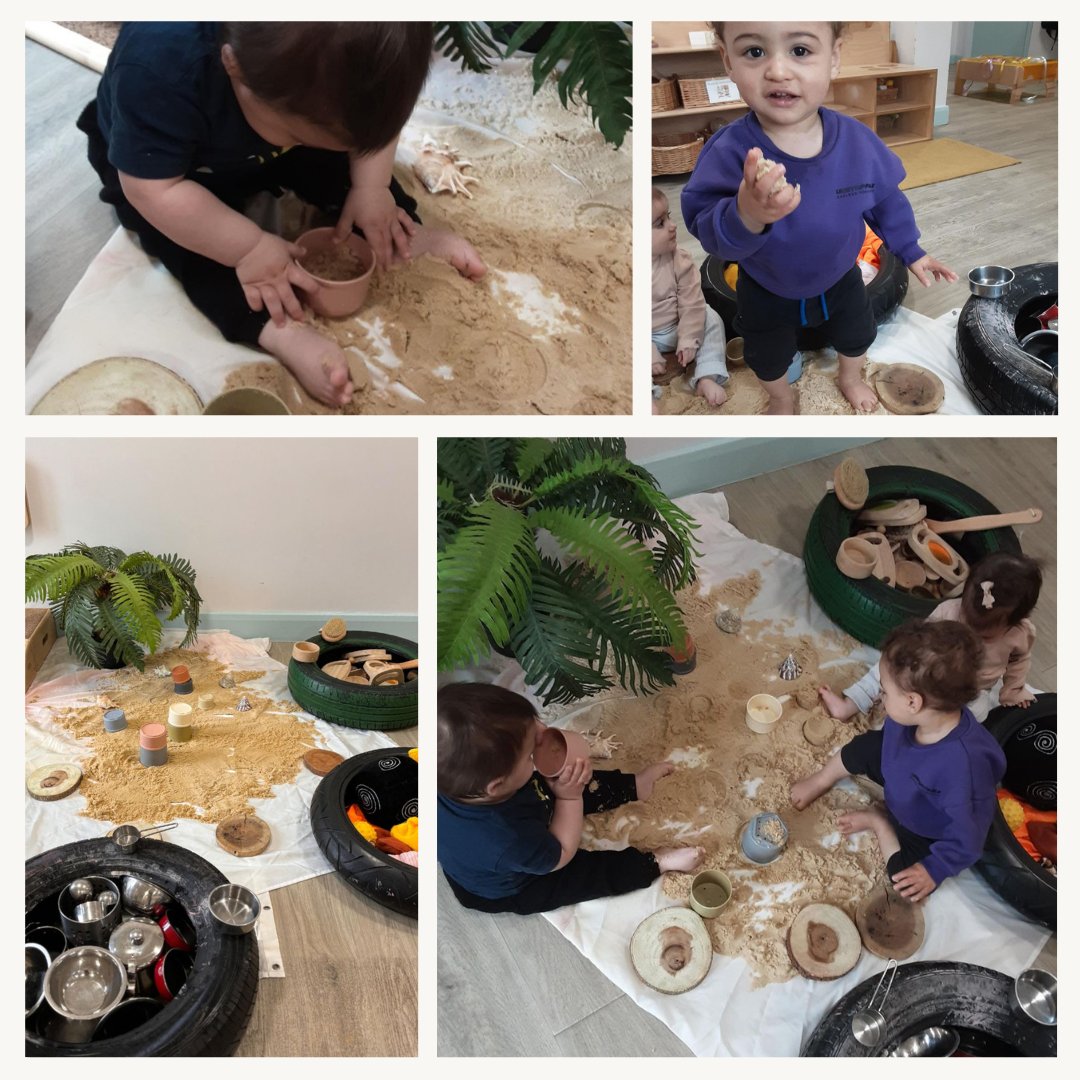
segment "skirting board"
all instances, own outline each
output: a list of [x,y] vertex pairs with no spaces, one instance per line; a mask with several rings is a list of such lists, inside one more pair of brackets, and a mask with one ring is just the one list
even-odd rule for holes
[[[203,610],[200,617],[200,626],[206,629],[223,629],[243,638],[267,637],[274,641],[298,641],[313,637],[329,617],[336,615],[343,619],[350,630],[363,630],[389,634],[413,641],[417,640],[418,616],[406,614],[376,614],[321,612],[241,612],[220,612]],[[183,621],[179,619],[163,624],[171,628],[183,628]]]
[[874,439],[794,438],[738,438],[709,440],[698,446],[681,447],[668,454],[663,453],[632,459],[650,471],[668,496],[675,497],[713,489],[799,463],[815,459],[880,440]]

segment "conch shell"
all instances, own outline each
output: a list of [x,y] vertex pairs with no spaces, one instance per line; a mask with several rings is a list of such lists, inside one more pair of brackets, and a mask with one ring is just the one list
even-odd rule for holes
[[462,194],[471,199],[472,195],[467,184],[480,182],[476,176],[466,176],[463,171],[467,167],[471,167],[472,163],[459,157],[459,151],[446,143],[440,145],[425,132],[422,140],[420,152],[412,167],[414,173],[431,194],[447,190],[452,194]]

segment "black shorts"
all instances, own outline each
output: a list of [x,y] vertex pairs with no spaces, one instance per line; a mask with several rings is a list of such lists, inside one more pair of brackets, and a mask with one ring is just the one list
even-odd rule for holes
[[[881,758],[883,739],[883,731],[870,731],[856,736],[840,750],[841,760],[848,773],[867,777],[884,788],[885,782],[881,767]],[[885,811],[897,835],[901,849],[887,861],[887,871],[890,878],[898,872],[924,860],[931,853],[931,845],[934,841],[908,830],[897,821],[886,805]]]
[[771,382],[784,376],[795,354],[797,332],[803,327],[821,327],[829,343],[841,355],[858,356],[866,352],[876,337],[876,325],[871,304],[858,265],[854,267],[822,295],[798,301],[778,296],[759,284],[740,266],[737,281],[737,313],[733,324],[736,332],[743,337],[745,363],[761,381]]

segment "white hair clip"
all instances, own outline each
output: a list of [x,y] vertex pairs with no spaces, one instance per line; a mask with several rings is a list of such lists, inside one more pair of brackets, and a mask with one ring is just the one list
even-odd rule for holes
[[987,609],[992,609],[994,605],[995,601],[991,591],[994,584],[993,581],[987,580],[980,583],[983,594],[982,601],[982,606]]

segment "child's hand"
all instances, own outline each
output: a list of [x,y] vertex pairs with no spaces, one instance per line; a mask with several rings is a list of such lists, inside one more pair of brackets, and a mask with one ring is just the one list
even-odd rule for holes
[[285,327],[288,316],[297,321],[304,321],[303,309],[293,290],[293,285],[309,292],[318,289],[318,283],[294,261],[305,253],[303,248],[268,232],[263,232],[258,242],[234,267],[250,308],[255,311],[266,310],[276,325]]
[[335,241],[344,241],[356,225],[371,246],[380,269],[387,269],[395,260],[395,255],[400,260],[408,261],[411,257],[410,237],[416,234],[416,224],[405,211],[398,207],[388,187],[364,188],[354,186],[347,197],[335,230]]
[[688,347],[677,351],[677,359],[681,367],[685,368],[696,359],[697,347]]
[[744,165],[744,175],[737,194],[737,210],[745,226],[753,232],[759,233],[768,225],[780,220],[794,211],[801,202],[801,193],[795,185],[787,184],[774,193],[774,189],[783,178],[786,170],[782,164],[775,166],[759,178],[757,174],[759,163],[765,158],[760,148],[753,148],[748,152]]
[[567,763],[557,777],[549,781],[549,786],[557,799],[575,800],[581,798],[584,788],[592,779],[592,765],[587,759],[579,757]]
[[955,283],[958,279],[958,275],[943,264],[928,255],[925,255],[908,266],[911,271],[924,287],[930,287],[935,280],[942,280]]
[[1024,690],[1013,696],[1003,693],[999,696],[999,704],[1007,706],[1014,706],[1027,709],[1035,700],[1035,697]]
[[916,863],[892,876],[892,880],[896,886],[896,891],[903,897],[913,903],[921,902],[936,888],[936,884],[921,863]]

